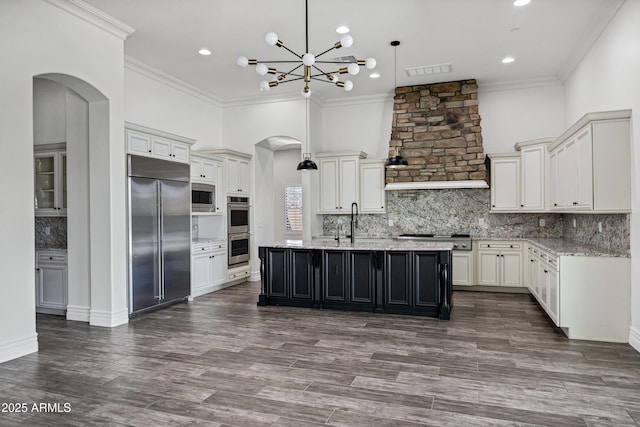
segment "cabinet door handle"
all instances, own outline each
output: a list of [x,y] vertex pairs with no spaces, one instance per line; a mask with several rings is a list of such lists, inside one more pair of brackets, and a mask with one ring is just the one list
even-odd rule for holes
[[532,260],[531,258],[530,262],[534,262],[533,258]]
[[524,207],[524,205],[522,204],[519,206]]
[[488,244],[487,247],[490,248],[492,246]]
[[51,256],[48,258],[51,260],[53,260],[53,257]]
[[547,274],[548,272],[548,270],[544,270],[544,273]]
[[554,203],[554,206],[558,206],[558,204],[556,203]]
[[491,206],[495,208],[495,205],[493,205]]
[[152,153],[152,150],[148,150],[149,153]]

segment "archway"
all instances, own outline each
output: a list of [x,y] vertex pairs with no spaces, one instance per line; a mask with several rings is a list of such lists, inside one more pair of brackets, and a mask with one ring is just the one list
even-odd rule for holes
[[37,117],[43,100],[38,98],[37,87],[43,83],[62,91],[62,102],[58,99],[43,108],[64,108],[64,114],[57,117],[64,119],[64,124],[56,124],[63,129],[67,155],[67,232],[68,292],[67,319],[101,324],[94,321],[95,303],[92,288],[97,286],[92,276],[103,267],[104,260],[100,260],[95,249],[106,242],[100,242],[95,231],[100,225],[95,215],[102,207],[100,196],[105,194],[104,168],[94,167],[100,162],[104,163],[104,155],[100,149],[109,145],[109,101],[100,91],[90,84],[74,76],[56,73],[49,73],[34,76],[34,144],[40,137],[39,133],[47,132],[47,129],[38,129]]

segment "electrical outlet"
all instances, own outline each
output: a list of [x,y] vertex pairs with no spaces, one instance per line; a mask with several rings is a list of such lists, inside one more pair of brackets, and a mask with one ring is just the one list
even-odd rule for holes
[[577,222],[575,218],[572,219],[572,224],[573,228],[576,228],[577,226]]
[[45,235],[49,236],[51,234],[50,227],[48,226],[46,226],[44,230],[45,234]]
[[545,219],[541,218],[539,220],[539,225],[540,227],[544,227],[546,224]]
[[391,227],[395,224],[394,223],[393,219],[389,219],[388,222],[388,226]]
[[601,233],[602,233],[602,222],[598,222],[597,224],[598,228],[598,232]]
[[485,219],[483,218],[479,218],[479,224],[480,226],[484,226],[485,224]]

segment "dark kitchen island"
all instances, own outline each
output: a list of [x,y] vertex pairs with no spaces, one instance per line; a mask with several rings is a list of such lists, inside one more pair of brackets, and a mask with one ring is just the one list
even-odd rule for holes
[[314,239],[310,241],[289,240],[259,247],[261,279],[261,290],[258,306],[276,305],[377,312],[416,315],[450,319],[452,286],[451,282],[452,242],[421,242],[390,239],[365,239],[355,242]]

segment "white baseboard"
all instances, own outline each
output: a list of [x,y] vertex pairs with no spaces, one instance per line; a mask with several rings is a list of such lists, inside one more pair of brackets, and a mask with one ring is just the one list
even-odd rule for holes
[[247,280],[250,282],[257,282],[261,280],[261,275],[259,270],[257,271],[255,271],[251,272],[250,276]]
[[90,310],[90,318],[89,323],[94,326],[109,327],[113,327],[128,323],[129,319],[128,314],[128,309],[125,309],[115,312],[106,311],[102,310]]
[[629,343],[636,351],[640,352],[640,330],[631,326],[630,328],[629,339]]
[[28,337],[4,343],[0,343],[0,363],[1,363],[27,355],[38,351],[37,333],[36,333]]
[[90,321],[90,307],[86,306],[80,306],[68,305],[67,307],[66,316],[67,320],[75,321],[88,322]]

